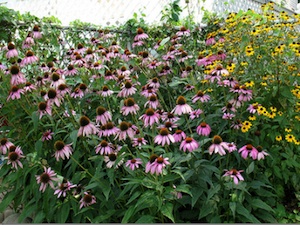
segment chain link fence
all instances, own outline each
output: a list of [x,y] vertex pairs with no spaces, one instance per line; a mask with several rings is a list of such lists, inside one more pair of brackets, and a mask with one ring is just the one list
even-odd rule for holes
[[[58,18],[62,21],[62,25],[68,25],[71,21],[78,20],[83,22],[87,22],[101,26],[107,26],[120,25],[132,18],[134,13],[141,15],[143,12],[146,16],[145,21],[149,23],[159,23],[164,8],[169,6],[174,1],[170,0],[153,0],[149,1],[133,0],[78,0],[68,1],[70,0],[2,0],[2,3],[8,7],[21,12],[22,13],[29,12],[33,15],[40,17],[49,16],[54,16]],[[270,1],[266,0],[207,0],[203,2],[203,0],[180,0],[179,4],[183,10],[181,17],[186,17],[190,13],[193,17],[195,21],[200,23],[204,13],[202,9],[205,8],[211,12],[215,12],[222,15],[226,12],[230,12],[242,10],[252,9],[258,12],[260,11],[260,5]],[[285,0],[285,10],[292,14],[297,8],[297,0]],[[278,0],[274,2],[281,3],[282,1]]]

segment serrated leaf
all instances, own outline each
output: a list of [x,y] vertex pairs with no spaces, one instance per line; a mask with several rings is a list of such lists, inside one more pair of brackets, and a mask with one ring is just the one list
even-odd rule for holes
[[161,213],[168,218],[174,223],[175,223],[173,213],[173,204],[168,202],[166,204],[161,207]]

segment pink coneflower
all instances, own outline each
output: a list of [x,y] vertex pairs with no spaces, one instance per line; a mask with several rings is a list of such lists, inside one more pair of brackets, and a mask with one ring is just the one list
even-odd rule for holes
[[21,65],[24,65],[22,66],[34,63],[38,61],[39,60],[37,56],[35,56],[33,52],[29,50],[26,52],[25,58],[21,61]]
[[[147,163],[145,172],[147,173],[150,172],[152,174],[160,175],[163,171],[163,167],[164,168],[167,166],[165,165],[170,165],[169,158],[163,158],[161,154],[160,156],[155,158],[155,159],[152,163]],[[150,162],[151,162],[151,159],[152,155],[150,158]]]
[[231,142],[232,143],[227,143],[228,149],[227,149],[229,153],[230,153],[237,150],[237,147],[235,143]]
[[59,161],[59,159],[65,160],[65,158],[69,159],[70,155],[72,155],[73,150],[71,146],[73,144],[66,144],[62,141],[56,141],[54,144],[55,154],[54,154],[57,161]]
[[52,136],[54,133],[50,130],[48,130],[44,132],[42,136],[42,140],[43,142],[47,140],[48,142],[48,140],[52,140]]
[[213,60],[209,57],[205,57],[201,55],[199,55],[197,61],[196,59],[197,66],[203,66],[201,65],[206,66],[212,64]]
[[136,147],[141,148],[142,145],[146,145],[148,143],[146,139],[145,141],[145,138],[141,137],[137,138],[133,138],[132,141],[132,147]]
[[138,166],[142,164],[142,160],[139,158],[133,158],[135,159],[127,160],[127,163],[126,161],[125,166],[130,168],[132,171],[140,167]]
[[184,152],[188,151],[191,152],[195,150],[199,147],[199,143],[191,137],[186,137],[185,140],[182,141],[180,145],[179,149],[184,151]]
[[144,44],[144,42],[140,40],[134,40],[133,45],[132,43],[132,48],[134,48],[138,46],[143,46]]
[[224,76],[228,76],[229,74],[228,70],[224,68],[223,67],[220,63],[213,71],[212,69],[211,75]]
[[35,25],[33,28],[33,37],[34,39],[38,39],[42,38],[42,34],[41,33],[38,25]]
[[76,52],[80,54],[83,54],[86,50],[86,49],[83,44],[79,43],[77,46],[77,49],[75,49],[75,53]]
[[10,99],[12,100],[19,99],[21,98],[21,94],[24,94],[24,89],[21,89],[17,86],[12,86],[8,97],[7,96],[7,101],[11,100]]
[[222,107],[222,112],[225,112],[223,113],[228,112],[236,112],[236,110],[232,104],[228,102],[226,105],[227,106]]
[[265,158],[265,156],[266,156],[270,155],[265,151],[263,150],[262,146],[257,146],[256,148],[258,151],[257,159],[258,161]]
[[243,170],[239,170],[239,171],[235,169],[230,169],[232,170],[227,171],[229,170],[224,170],[226,171],[224,175],[223,176],[223,177],[228,176],[232,178],[233,178],[234,183],[237,185],[240,182],[238,181],[243,181],[244,179],[241,174],[242,171],[243,173]]
[[163,62],[159,62],[155,60],[154,60],[148,64],[147,67],[150,69],[154,69],[161,65],[162,63]]
[[101,153],[99,154],[102,155],[108,155],[112,153],[113,153],[114,149],[112,143],[107,142],[106,140],[102,140],[95,148],[96,155],[97,154]]
[[23,42],[22,47],[24,49],[31,48],[35,43],[33,37],[32,39],[32,34],[30,31],[27,36]]
[[205,122],[201,122],[199,126],[198,126],[196,130],[199,135],[205,136],[209,136],[209,135],[211,132],[211,127]]
[[207,45],[212,45],[216,43],[216,41],[214,37],[211,37],[209,38],[205,41],[206,46]]
[[180,55],[182,57],[177,61],[182,62],[183,62],[191,58],[193,58],[193,56],[192,55],[188,55],[188,53],[184,51],[182,51]]
[[11,82],[10,80],[11,85],[17,85],[26,83],[26,79],[22,73],[21,74],[19,66],[15,65],[12,65],[10,68],[10,72],[12,76],[11,77]]
[[135,114],[136,114],[139,109],[140,109],[138,105],[136,104],[134,99],[133,98],[129,98],[124,100],[124,105],[121,109],[121,113],[125,116],[129,115],[130,114],[134,115]]
[[135,41],[143,40],[148,38],[149,36],[145,33],[144,32],[142,28],[138,28],[137,30],[137,34],[134,38]]
[[57,94],[58,98],[63,99],[63,98],[66,94],[70,94],[70,90],[66,84],[60,84],[57,88]]
[[111,113],[104,108],[105,107],[100,106],[96,108],[96,115],[97,113],[96,119],[96,123],[98,124],[100,123],[102,125],[106,124],[108,121],[112,120],[112,118]]
[[18,52],[15,48],[15,44],[12,42],[10,42],[7,47],[8,50],[6,54],[6,58],[11,59],[9,58],[18,57]]
[[0,153],[4,155],[5,155],[11,146],[13,146],[15,145],[6,138],[1,138],[0,141]]
[[120,127],[116,135],[115,139],[119,139],[120,141],[122,140],[126,140],[127,136],[128,137],[131,139],[133,139],[135,134],[134,130],[131,128],[129,123],[124,121],[122,121],[119,126],[120,126]]
[[79,137],[80,136],[88,136],[92,134],[96,134],[98,131],[98,129],[96,127],[90,120],[87,116],[81,116],[80,121],[79,119],[80,128],[79,128],[77,136]]
[[186,139],[186,135],[185,132],[179,129],[177,129],[173,135],[175,142],[180,142],[185,139]]
[[183,26],[179,29],[181,30],[177,32],[176,35],[180,37],[181,36],[190,36],[190,30],[189,29],[185,29],[187,28]]
[[176,101],[176,105],[175,107],[171,112],[177,115],[188,114],[192,111],[191,105],[190,107],[187,103],[186,105],[186,100],[183,96],[179,96]]
[[49,184],[51,188],[55,189],[54,188],[54,186],[53,181],[57,181],[58,179],[57,177],[56,179],[56,174],[49,166],[48,170],[45,166],[44,169],[44,174],[43,172],[40,176],[36,175],[36,179],[38,184],[41,184],[39,191],[40,191],[44,192]]
[[242,158],[246,159],[249,155],[252,159],[256,160],[258,157],[258,151],[253,145],[249,144],[245,145],[238,150],[239,153],[241,153]]
[[125,154],[123,152],[121,156],[118,156],[117,151],[115,152],[113,152],[105,156],[104,155],[104,160],[106,164],[107,169],[108,168],[112,168],[115,164],[115,168],[117,168],[123,164],[124,160],[123,158],[117,163],[119,164],[116,164],[117,158],[122,156],[123,155]]
[[229,113],[224,113],[222,117],[222,119],[228,120],[232,120],[235,116],[235,114]]
[[36,86],[33,84],[29,82],[26,82],[24,88],[23,88],[25,92],[33,92],[31,91],[36,90]]
[[151,108],[156,109],[161,106],[156,95],[154,94],[153,94],[147,99],[149,100],[145,103],[144,107],[146,107],[148,104],[149,108]]
[[233,122],[231,126],[231,128],[238,130],[244,125],[242,124],[241,120],[238,119],[234,121]]
[[4,158],[8,160],[7,165],[12,164],[12,168],[18,169],[18,165],[21,168],[23,168],[23,166],[21,162],[20,163],[20,159],[26,157],[22,155],[24,154],[23,153],[20,147],[18,145],[14,150],[9,152],[7,157]]
[[84,207],[87,207],[91,205],[96,203],[96,197],[92,195],[87,192],[84,192],[84,195],[80,201],[80,205],[79,207],[80,209]]
[[153,95],[157,96],[156,95],[157,89],[156,89],[152,87],[147,84],[146,85],[142,87],[141,95],[145,96],[147,98],[151,97]]
[[103,65],[98,62],[96,62],[92,65],[92,69],[99,70],[103,68]]
[[116,80],[116,76],[112,71],[108,70],[106,70],[104,77],[105,80]]
[[190,91],[194,89],[195,87],[195,86],[188,84],[186,84],[184,88],[186,91]]
[[38,108],[39,118],[40,120],[44,114],[45,115],[47,114],[51,116],[52,114],[52,112],[50,104],[47,104],[47,102],[41,102],[38,104]]
[[192,102],[194,103],[198,101],[204,102],[208,102],[210,100],[210,96],[199,90],[196,95],[192,97]]
[[243,93],[238,96],[238,100],[241,102],[251,101],[250,100],[252,99],[252,90],[247,90],[247,92],[245,93]]
[[199,118],[199,116],[204,112],[200,109],[197,109],[191,112],[190,113],[190,117],[188,117],[192,120],[196,119],[194,118]]
[[180,118],[176,116],[171,112],[163,112],[162,116],[161,117],[162,120],[164,121],[168,121],[174,123],[176,123]]
[[175,123],[170,121],[166,121],[165,123],[164,121],[164,124],[159,125],[158,128],[166,128],[170,131],[171,131],[179,126]]
[[50,87],[52,87],[56,89],[57,89],[57,87],[61,84],[65,84],[65,80],[62,78],[61,78],[60,74],[56,73],[58,72],[53,72],[50,79],[51,81]]
[[103,137],[101,136],[107,137],[112,135],[116,135],[118,132],[118,128],[114,126],[115,125],[111,122],[109,122],[101,126],[99,131],[98,133],[99,137]]
[[54,104],[58,107],[60,106],[62,99],[59,99],[58,96],[57,91],[55,89],[51,88],[50,88],[47,93],[48,101],[46,102],[50,105]]
[[257,103],[252,103],[252,105],[251,103],[247,109],[251,114],[252,114],[256,113],[258,108],[260,108],[258,107],[262,105]]
[[78,71],[77,70],[71,63],[69,66],[68,64],[67,70],[64,71],[64,75],[67,76],[72,76],[76,75]]
[[154,143],[158,144],[163,146],[167,144],[168,145],[170,145],[170,143],[174,143],[175,141],[174,137],[170,134],[167,128],[161,128],[159,132],[159,136],[158,134],[154,139]]
[[131,95],[135,94],[137,89],[134,86],[130,81],[126,81],[122,86],[121,90],[118,94],[117,96],[120,97],[127,97]]
[[138,119],[142,119],[144,123],[144,127],[146,127],[150,126],[150,127],[155,123],[157,123],[158,125],[159,121],[160,115],[151,108],[148,108],[145,113],[146,114],[144,114]]
[[110,89],[106,86],[103,86],[101,92],[100,90],[100,95],[103,97],[107,97],[112,95],[114,92],[112,90],[108,90]]
[[85,94],[87,91],[87,85],[82,83],[77,87],[75,88],[73,92],[72,92],[70,96],[74,98],[82,98]]
[[228,150],[228,143],[224,142],[223,141],[221,137],[217,135],[215,135],[212,140],[212,144],[213,143],[209,148],[209,153],[210,155],[214,153],[219,153],[221,156],[226,154],[225,149]]
[[129,79],[130,74],[131,74],[130,70],[129,70],[124,66],[121,67],[121,68],[117,70],[117,74],[120,75],[124,76],[126,78],[124,79]]
[[66,197],[67,193],[67,192],[71,190],[71,188],[74,188],[78,185],[74,185],[70,182],[68,181],[64,181],[66,182],[60,183],[58,185],[58,189],[55,190],[54,195],[57,195],[57,198],[60,198],[61,196]]
[[151,87],[155,89],[159,89],[160,85],[159,80],[157,77],[155,77],[150,80],[148,80],[147,85],[148,83],[149,87]]
[[233,88],[234,87],[237,85],[238,85],[238,81],[237,81],[233,78],[232,77],[227,79],[226,79],[219,82],[218,83],[219,86],[225,86]]

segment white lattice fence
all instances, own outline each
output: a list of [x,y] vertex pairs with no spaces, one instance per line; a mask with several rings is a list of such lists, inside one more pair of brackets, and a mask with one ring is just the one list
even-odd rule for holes
[[[132,18],[134,12],[138,13],[139,16],[141,11],[146,14],[145,21],[149,23],[158,23],[161,17],[161,12],[163,8],[173,1],[171,0],[99,0],[17,0],[7,0],[6,5],[8,7],[19,11],[23,13],[27,11],[39,17],[48,16],[52,15],[59,18],[62,21],[63,25],[67,25],[72,21],[78,19],[83,22],[88,22],[102,26],[113,25],[119,25],[124,23],[128,20]],[[188,7],[187,9],[186,0],[180,0],[180,5],[183,10],[181,17],[186,17],[190,11],[196,22],[200,22],[203,16],[203,11],[200,9],[203,7],[208,10],[222,15],[226,12],[238,11],[241,9],[243,10],[252,9],[258,12],[260,11],[260,5],[269,1],[265,0],[206,0],[203,4],[203,0],[189,0]],[[285,0],[287,9],[296,9],[297,5],[297,0]],[[277,2],[281,2],[281,0],[277,0]]]

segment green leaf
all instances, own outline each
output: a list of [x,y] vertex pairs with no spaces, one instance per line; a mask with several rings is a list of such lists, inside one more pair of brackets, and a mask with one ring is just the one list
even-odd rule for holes
[[78,130],[73,130],[70,134],[70,136],[69,136],[71,140],[72,144],[72,146],[75,150],[77,139]]
[[141,193],[137,191],[135,192],[134,193],[127,202],[126,205],[128,205],[133,201],[139,197]]
[[191,190],[191,189],[190,185],[186,184],[181,184],[183,185],[180,185],[176,187],[176,191],[186,193],[190,195],[192,198],[193,196]]
[[210,214],[214,212],[214,208],[211,202],[209,202],[204,204],[203,204],[200,209],[200,213],[198,219],[204,218],[205,217]]
[[39,117],[37,112],[35,110],[32,114],[32,119],[34,127],[34,130],[37,130],[38,125],[39,121]]
[[274,211],[270,206],[260,199],[253,199],[251,202],[251,206],[258,208],[263,209],[270,212],[274,212]]
[[140,217],[135,223],[155,223],[155,217],[154,217],[150,215],[144,215]]
[[63,204],[60,210],[60,214],[59,223],[65,223],[69,215],[70,209],[70,204],[67,202]]
[[251,214],[241,203],[237,203],[236,212],[240,215],[241,215],[250,221],[247,222],[256,223],[260,223],[260,221]]
[[12,191],[5,195],[5,196],[2,200],[0,204],[0,212],[3,212],[8,206],[16,196],[17,195],[17,191],[15,190]]
[[45,217],[45,213],[42,211],[38,211],[38,212],[35,216],[33,222],[34,223],[42,223],[43,222]]
[[36,141],[35,145],[35,149],[37,152],[41,152],[43,146],[43,142],[41,140],[37,140],[39,141]]
[[252,173],[254,170],[254,168],[255,164],[253,160],[247,168],[246,171],[247,175],[248,174]]
[[175,223],[173,213],[173,204],[168,202],[166,204],[162,206],[161,211],[162,214],[168,218],[174,223]]
[[134,215],[135,211],[135,206],[130,206],[132,207],[129,207],[125,213],[125,214],[121,222],[122,223],[128,223],[130,218]]
[[208,192],[207,201],[211,199],[214,195],[220,191],[221,187],[219,184],[214,187],[210,189],[209,190]]
[[236,202],[230,202],[229,205],[230,210],[232,211],[233,217],[235,217],[236,213]]

